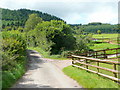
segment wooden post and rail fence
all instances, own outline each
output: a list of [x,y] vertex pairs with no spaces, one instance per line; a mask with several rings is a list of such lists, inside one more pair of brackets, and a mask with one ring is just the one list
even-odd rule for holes
[[[97,58],[102,58],[106,59],[110,57],[107,56],[114,55],[119,56],[120,54],[120,48],[115,48],[111,49],[100,50],[94,51],[89,51],[85,53],[78,53],[73,55],[82,56],[90,57]],[[68,58],[71,58],[71,55],[73,54],[68,54]],[[72,52],[74,53],[78,52],[77,50],[76,52]],[[111,52],[112,51],[112,53],[108,53]]]
[[[118,74],[120,74],[119,70],[118,72],[118,67],[120,66],[120,62],[107,60],[103,60],[94,58],[90,58],[81,56],[71,55],[72,57],[72,66],[77,67],[90,72],[97,74],[110,79],[112,80],[120,83],[120,80]],[[103,65],[103,63],[109,66],[110,66],[114,67],[112,69],[110,68],[101,66],[102,63]],[[107,76],[108,73],[106,75],[105,71],[106,72],[110,72],[109,76],[108,74]],[[104,72],[101,71],[104,70],[105,72]]]

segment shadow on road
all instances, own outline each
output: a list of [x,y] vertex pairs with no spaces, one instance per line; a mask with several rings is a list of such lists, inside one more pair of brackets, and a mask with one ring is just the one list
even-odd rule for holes
[[[29,54],[28,55],[29,60],[28,61],[28,66],[27,71],[36,69],[41,68],[43,67],[40,67],[40,64],[46,63],[44,61],[39,58],[42,58],[38,55],[37,54],[36,56],[37,52],[32,50],[28,50]],[[32,56],[31,54],[32,51]],[[34,54],[33,55],[33,53],[34,53]]]
[[44,85],[40,84],[42,85],[34,84],[18,84],[17,88],[11,88],[8,90],[18,90],[18,88],[23,88],[21,90],[27,89],[28,90],[34,88],[32,89],[39,88],[53,88],[48,85]]
[[29,52],[31,54],[39,54],[39,53],[33,50],[27,50],[27,52]]
[[40,58],[40,56],[30,55],[30,57],[38,59],[36,58]]
[[10,89],[10,90],[14,89],[12,90],[17,89],[18,90],[18,88],[24,88],[22,89],[27,88],[25,89],[34,88],[52,88],[48,85],[45,85],[34,83],[34,79],[29,78],[28,76],[32,74],[31,73],[35,72],[33,71],[43,67],[41,67],[41,64],[46,63],[44,61],[39,58],[41,58],[39,54],[38,56],[38,53],[35,51],[31,50],[27,50],[28,59],[27,68],[27,72],[26,70],[27,74],[26,72],[25,74],[22,79],[21,79],[17,82],[20,82],[16,84],[15,87],[14,87]]
[[[47,61],[40,56],[39,53],[35,52],[37,51],[31,50],[27,50],[28,60],[27,66],[28,65],[26,73],[24,74],[22,78],[18,80],[18,82],[12,87],[13,88],[9,90],[11,90],[14,89],[12,90],[16,89],[18,90],[20,87],[22,90],[27,89],[27,90],[31,89],[48,88],[53,90],[53,88],[62,87],[62,88],[65,87],[73,87],[78,86],[79,88],[79,85],[78,84],[73,82],[73,80],[66,77],[54,64],[49,62],[50,61]],[[62,62],[61,62],[62,65],[64,63]],[[60,63],[58,63],[58,67],[59,65]]]

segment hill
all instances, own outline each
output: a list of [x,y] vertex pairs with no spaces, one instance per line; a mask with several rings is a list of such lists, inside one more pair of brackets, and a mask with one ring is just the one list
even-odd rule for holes
[[6,25],[8,26],[11,25],[15,24],[13,25],[19,24],[19,26],[24,26],[25,23],[28,18],[29,15],[33,13],[39,14],[37,15],[40,16],[44,21],[57,20],[62,20],[63,22],[63,20],[55,16],[45,13],[43,13],[39,11],[32,10],[26,9],[22,9],[14,10],[0,8],[1,9],[2,9],[2,21],[3,25],[7,26]]
[[70,24],[71,27],[75,30],[82,30],[88,33],[98,33],[99,30],[101,33],[118,33],[118,31],[119,29],[117,24],[111,25],[113,24],[109,24],[97,22],[92,22],[94,23],[89,23],[84,25],[80,24]]

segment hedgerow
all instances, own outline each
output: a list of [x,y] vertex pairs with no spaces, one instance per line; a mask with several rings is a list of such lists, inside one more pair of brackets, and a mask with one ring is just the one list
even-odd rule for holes
[[8,88],[13,84],[15,83],[17,79],[18,79],[22,76],[25,71],[26,58],[26,41],[24,33],[20,33],[20,32],[16,30],[17,31],[3,31],[2,34],[2,45],[1,43],[2,50],[1,55],[2,53],[2,66],[1,64],[2,68],[2,85],[3,87],[1,88]]

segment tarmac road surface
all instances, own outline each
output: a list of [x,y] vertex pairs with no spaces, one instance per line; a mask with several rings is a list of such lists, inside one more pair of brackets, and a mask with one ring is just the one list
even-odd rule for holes
[[30,60],[29,61],[27,72],[23,76],[22,78],[18,80],[18,81],[15,85],[14,84],[12,88],[81,88],[83,87],[79,86],[77,82],[67,76],[55,65],[49,61],[43,59],[38,52],[32,50],[28,50]]

